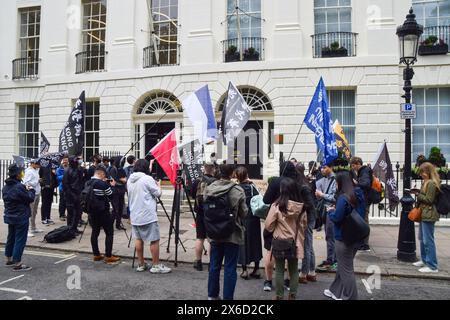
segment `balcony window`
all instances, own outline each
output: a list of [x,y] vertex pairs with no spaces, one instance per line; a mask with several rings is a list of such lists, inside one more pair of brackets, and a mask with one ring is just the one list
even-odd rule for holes
[[39,104],[22,104],[18,106],[18,137],[19,155],[24,157],[31,158],[35,158],[39,156]]

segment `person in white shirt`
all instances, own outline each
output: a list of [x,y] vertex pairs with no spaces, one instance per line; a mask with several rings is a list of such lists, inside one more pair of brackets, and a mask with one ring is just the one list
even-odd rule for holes
[[30,226],[30,230],[27,237],[34,237],[34,234],[44,232],[41,230],[36,228],[36,217],[40,200],[41,189],[39,171],[41,167],[37,159],[32,159],[30,165],[25,171],[25,176],[23,182],[23,184],[32,188],[35,190],[35,198],[34,202],[30,204],[31,209]]

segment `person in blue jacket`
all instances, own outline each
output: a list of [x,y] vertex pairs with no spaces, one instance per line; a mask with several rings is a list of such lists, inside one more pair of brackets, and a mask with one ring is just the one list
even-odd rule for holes
[[5,245],[6,266],[13,267],[13,271],[27,271],[32,268],[22,263],[22,256],[27,240],[29,224],[29,219],[31,215],[31,210],[30,205],[35,199],[35,190],[30,186],[24,186],[21,182],[24,177],[24,170],[16,164],[11,164],[8,169],[8,174],[9,178],[5,180],[5,185],[2,191],[4,206],[4,223],[8,225],[8,233],[6,247]]
[[68,157],[66,156],[62,159],[61,164],[61,166],[57,169],[56,173],[58,185],[59,195],[59,217],[60,221],[66,221],[66,208],[67,210],[65,199],[64,191],[62,182],[63,180],[64,174],[67,170],[69,168],[69,164]]
[[355,186],[350,172],[340,172],[336,175],[337,191],[337,198],[336,207],[328,207],[328,216],[334,224],[335,245],[337,264],[337,270],[335,278],[329,289],[324,290],[324,295],[335,300],[358,300],[358,295],[357,286],[354,271],[354,258],[363,241],[349,245],[343,242],[342,231],[342,224],[346,216],[350,214],[355,209],[364,220],[365,214],[365,200],[363,190]]

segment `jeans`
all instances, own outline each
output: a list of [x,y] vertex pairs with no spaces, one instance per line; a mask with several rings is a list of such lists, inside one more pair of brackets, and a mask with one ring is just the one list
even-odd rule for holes
[[36,218],[39,204],[40,200],[40,194],[39,194],[35,196],[35,198],[34,202],[30,204],[31,210],[31,215],[30,219],[31,229],[32,231],[36,230]]
[[310,273],[315,271],[315,255],[313,245],[313,231],[315,224],[315,220],[314,216],[310,217],[308,215],[308,223],[307,228],[305,233],[304,248],[304,257],[302,260],[302,264],[301,271],[304,276]]
[[17,263],[21,262],[22,257],[25,246],[27,241],[29,223],[28,221],[23,224],[12,224],[8,225],[8,229],[7,242],[5,248],[5,256],[8,258],[12,258],[13,263]]
[[219,297],[220,285],[220,273],[223,260],[224,262],[224,275],[223,298],[225,300],[233,300],[235,288],[237,280],[237,266],[239,251],[239,245],[231,243],[223,243],[211,242],[210,257],[210,265],[208,281],[208,297],[213,298]]
[[438,264],[436,252],[435,240],[434,236],[435,222],[421,222],[419,228],[419,237],[420,243],[421,259],[430,269],[434,270],[438,269]]
[[65,212],[67,208],[66,205],[65,197],[64,194],[64,190],[60,191],[59,204],[59,215],[60,217],[64,217],[66,216]]
[[94,256],[99,256],[100,254],[98,243],[98,238],[102,227],[106,235],[105,242],[105,257],[112,257],[113,237],[114,233],[113,224],[113,219],[109,212],[96,212],[98,213],[89,214],[89,221],[92,227],[91,244]]
[[327,261],[331,263],[335,263],[336,261],[335,245],[334,228],[334,224],[328,216],[327,216],[326,220],[325,233],[326,237],[327,257]]
[[[284,283],[285,259],[275,259],[275,279],[276,293],[277,297],[284,297]],[[298,259],[290,259],[292,260],[287,260],[288,264],[289,280],[290,278],[289,284],[290,290],[289,294],[295,296],[297,295],[298,281],[299,276],[298,271]]]
[[49,188],[43,188],[41,192],[42,197],[41,214],[42,221],[44,221],[51,218],[51,208],[53,200],[53,189]]
[[75,201],[73,205],[67,207],[68,214],[67,217],[67,225],[74,231],[76,231],[81,218],[81,214],[80,201],[78,200],[79,201]]

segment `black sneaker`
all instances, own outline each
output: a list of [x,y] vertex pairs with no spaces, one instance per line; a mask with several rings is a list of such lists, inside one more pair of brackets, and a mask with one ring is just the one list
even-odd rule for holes
[[42,224],[45,225],[50,225],[48,222],[48,220],[42,220]]
[[47,223],[48,225],[52,225],[56,223],[52,220],[50,219],[47,219]]
[[14,266],[12,270],[15,272],[28,271],[32,270],[32,267],[22,264],[18,266]]
[[271,292],[272,290],[272,281],[270,280],[266,280],[265,282],[264,280],[264,285],[263,290],[266,292]]
[[7,261],[5,264],[6,267],[12,267],[16,264],[12,261]]
[[198,260],[194,262],[194,269],[196,269],[198,271],[203,271],[203,265],[201,260]]
[[290,291],[290,281],[289,279],[285,279],[284,282],[284,286],[285,290]]
[[359,248],[359,252],[360,251],[370,252],[371,250],[369,245],[364,244]]
[[324,260],[326,261],[324,261],[316,267],[316,272],[325,272],[329,271],[330,267],[331,269],[332,263],[329,263],[331,262]]

